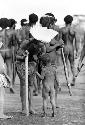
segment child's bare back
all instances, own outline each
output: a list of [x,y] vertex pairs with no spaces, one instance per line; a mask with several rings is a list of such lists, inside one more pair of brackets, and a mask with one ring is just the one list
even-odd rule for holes
[[54,67],[50,65],[51,66],[47,66],[42,69],[41,77],[42,75],[44,78],[42,81],[42,83],[45,88],[50,88],[48,89],[54,88],[55,76],[55,67]]

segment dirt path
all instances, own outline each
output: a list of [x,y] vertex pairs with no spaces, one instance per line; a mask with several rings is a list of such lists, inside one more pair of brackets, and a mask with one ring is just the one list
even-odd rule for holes
[[8,89],[6,89],[6,99],[5,108],[5,112],[7,115],[11,115],[15,116],[11,119],[7,120],[2,120],[0,121],[0,125],[85,125],[85,67],[83,67],[81,72],[76,80],[76,84],[75,86],[71,88],[72,92],[72,96],[69,96],[68,89],[65,82],[65,78],[63,74],[63,72],[59,72],[59,77],[61,85],[61,92],[58,93],[57,105],[58,103],[59,108],[56,109],[55,113],[55,117],[53,119],[51,116],[52,111],[51,108],[50,103],[48,103],[47,116],[48,117],[44,118],[42,116],[42,100],[41,95],[34,97],[34,101],[33,104],[34,108],[36,111],[37,112],[36,115],[31,116],[27,117],[23,115],[21,115],[21,104],[19,94],[19,80],[20,79],[16,78],[16,84],[14,88],[15,88],[15,94],[10,94]]

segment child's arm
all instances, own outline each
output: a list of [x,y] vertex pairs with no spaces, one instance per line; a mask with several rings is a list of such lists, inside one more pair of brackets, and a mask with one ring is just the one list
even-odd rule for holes
[[37,72],[36,71],[36,75],[41,79],[44,79],[44,77]]

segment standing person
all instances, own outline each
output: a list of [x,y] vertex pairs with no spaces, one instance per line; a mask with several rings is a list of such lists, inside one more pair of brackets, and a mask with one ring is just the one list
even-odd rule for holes
[[[20,94],[22,106],[22,113],[25,113],[26,115],[26,91],[25,87],[26,89],[25,78],[25,56],[23,55],[26,49],[27,50],[29,51],[29,64],[31,62],[34,62],[34,60],[32,60],[33,56],[33,53],[31,57],[31,52],[32,52],[36,51],[35,50],[35,49],[32,51],[32,49],[29,50],[29,41],[31,44],[29,35],[30,31],[30,28],[34,25],[35,25],[38,20],[38,16],[37,15],[33,13],[34,14],[30,14],[29,17],[29,25],[26,26],[25,31],[26,32],[24,32],[26,36],[25,38],[21,43],[19,49],[18,49],[16,58],[17,60],[16,64],[17,72],[18,75],[20,80]],[[29,111],[30,113],[34,113],[33,108],[32,110],[32,105],[31,101],[33,93],[32,92],[33,89],[32,88],[33,85],[29,85],[31,84],[27,85],[29,86],[29,96],[30,94],[29,101]],[[35,85],[35,75],[33,75],[32,79],[34,79],[30,82],[34,82]],[[29,76],[28,78],[30,78]],[[35,65],[34,66],[35,68]]]
[[75,77],[74,62],[74,43],[73,43],[76,37],[74,36],[76,35],[75,28],[74,30],[71,26],[73,19],[74,18],[70,15],[68,15],[64,18],[65,26],[66,27],[62,27],[60,30],[59,27],[54,24],[49,27],[52,28],[54,30],[59,32],[60,34],[60,39],[61,37],[64,42],[64,48],[65,60],[68,68],[68,60],[69,60],[71,68],[72,74],[73,76],[71,85],[74,86],[75,84]]
[[[11,66],[12,56],[12,52],[9,46],[9,41],[8,32],[6,28],[9,27],[9,20],[6,18],[1,18],[0,21],[0,26],[2,29],[0,32],[0,40],[2,43],[2,47],[0,48],[0,52],[3,58],[5,63],[6,63],[7,69],[7,73],[8,75],[11,79],[12,80],[12,73]],[[13,86],[12,85],[12,81],[10,83],[10,92],[13,93],[14,93]]]
[[[25,25],[27,26],[23,29],[25,29],[25,32],[26,36],[24,41],[22,45],[23,47],[25,43],[26,46],[28,43],[29,48],[28,46],[29,56],[29,62],[33,61],[37,62],[37,70],[39,70],[38,66],[39,68],[39,58],[38,58],[41,53],[43,53],[44,49],[43,50],[44,46],[43,48],[44,45],[41,41],[34,38],[30,32],[30,29],[35,25],[36,25],[37,20],[38,22],[38,16],[35,14],[33,13],[29,15],[29,23]],[[35,94],[37,97],[38,93],[38,86],[40,85],[37,85],[38,81],[38,78],[35,77],[35,82],[36,88],[34,92],[34,96]],[[42,48],[42,50],[38,50],[41,48]],[[29,39],[28,37],[29,35]]]
[[[46,113],[46,110],[48,97],[50,96],[50,102],[52,106],[52,112],[53,110],[52,114],[52,117],[54,117],[56,104],[55,103],[55,93],[56,95],[55,90],[55,86],[57,88],[58,87],[57,84],[58,86],[57,81],[57,71],[55,67],[51,64],[51,60],[49,59],[51,59],[49,55],[48,54],[44,54],[46,55],[43,55],[42,60],[43,67],[41,72],[41,76],[39,73],[35,73],[42,79],[42,86],[43,84],[42,90],[43,104],[43,112],[45,117]],[[57,98],[57,95],[56,96]]]
[[[16,55],[17,62],[16,63],[17,73],[19,77],[20,81],[20,94],[22,106],[22,113],[25,113],[26,115],[26,91],[25,76],[25,67],[26,69],[25,64],[25,59],[26,55],[25,57],[25,51],[30,47],[28,46],[29,44],[27,46],[27,43],[25,48],[23,47],[22,49],[22,45],[20,47],[17,52],[17,57]],[[29,102],[29,112],[30,114],[34,114],[36,112],[33,110],[32,103],[33,105],[32,101],[33,93],[34,88],[36,88],[35,82],[36,72],[35,74],[36,70],[36,67],[37,63],[36,62],[32,60],[32,61],[29,62],[28,67],[29,65],[28,70],[28,76],[29,74],[28,79],[28,91],[29,89],[28,93],[29,99],[28,98]],[[24,43],[20,43],[22,44]]]
[[[56,64],[57,54],[57,50],[63,46],[63,40],[62,39],[58,39],[58,35],[55,35],[57,36],[53,36],[55,37],[51,39],[49,43],[45,43],[46,48],[46,52],[50,57],[51,65],[53,65],[57,68]],[[56,19],[55,19],[54,15],[51,13],[46,13],[48,14],[44,14],[46,15],[40,18],[40,23],[42,27],[47,27],[48,30],[51,24],[52,25],[58,20]],[[58,85],[59,87],[59,81],[57,78]],[[59,89],[60,91],[60,86]]]
[[[7,30],[8,38],[9,42],[8,47],[10,50],[10,57],[8,69],[8,75],[10,76],[11,80],[11,86],[13,86],[15,82],[16,72],[15,66],[16,54],[17,49],[19,40],[19,37],[16,30],[15,31],[16,25],[17,22],[13,19],[9,19],[9,29]],[[13,93],[15,92],[11,90]]]

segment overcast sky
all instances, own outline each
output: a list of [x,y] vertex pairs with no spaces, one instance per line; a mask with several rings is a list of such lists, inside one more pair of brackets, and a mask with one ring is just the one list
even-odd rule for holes
[[[29,14],[34,13],[38,15],[40,17],[46,13],[52,12],[54,14],[58,21],[57,22],[58,25],[63,25],[64,23],[63,19],[66,15],[70,14],[71,15],[79,14],[77,15],[85,15],[85,2],[84,2],[85,0],[0,0],[0,18],[5,17],[9,18],[13,18],[18,22],[17,24],[17,28],[21,27],[20,26],[20,21],[23,17],[24,18],[28,19]],[[51,32],[49,29],[49,32],[42,28],[42,31],[38,26],[37,28],[33,28],[35,29],[31,31],[33,32],[35,38],[39,38],[41,41],[41,39],[45,41],[45,40],[50,41],[50,39],[53,37]],[[53,35],[55,34],[54,32]],[[51,35],[51,38],[50,37]]]
[[62,24],[63,22],[63,18],[68,14],[74,15],[75,14],[85,14],[85,2],[84,2],[85,0],[0,0],[0,17],[3,17],[14,18],[19,22],[22,18],[26,18],[28,19],[29,14],[34,12],[35,13],[40,17],[41,16],[48,12],[52,12],[58,20],[58,22],[56,22]]

